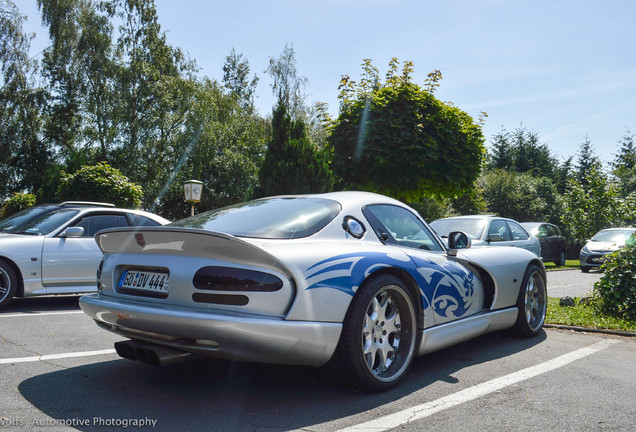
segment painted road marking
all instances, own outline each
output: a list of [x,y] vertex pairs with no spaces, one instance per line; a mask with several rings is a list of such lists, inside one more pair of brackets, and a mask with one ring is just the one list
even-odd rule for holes
[[75,311],[43,312],[26,313],[6,314],[0,314],[0,318],[26,317],[42,316],[49,315],[56,315],[77,314],[81,314],[84,312],[80,310],[81,311]]
[[67,353],[53,354],[37,356],[16,358],[4,359],[0,359],[0,364],[8,364],[21,363],[43,361],[68,358],[72,358],[103,355],[112,354],[116,353],[115,349],[105,349],[107,350],[87,351],[83,352]]
[[439,412],[466,402],[471,401],[509,386],[554,370],[580,359],[587,357],[612,345],[619,342],[619,340],[607,339],[584,348],[579,349],[551,360],[469,388],[427,403],[412,407],[402,411],[343,429],[337,432],[383,432],[424,418]]

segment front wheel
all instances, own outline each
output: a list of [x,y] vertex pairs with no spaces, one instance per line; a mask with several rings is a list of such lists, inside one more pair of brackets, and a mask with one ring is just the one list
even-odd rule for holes
[[564,251],[563,250],[560,254],[559,259],[554,262],[558,267],[562,267],[565,266],[566,262],[566,255]]
[[409,367],[414,356],[416,337],[416,314],[412,297],[406,285],[399,279],[390,275],[380,275],[364,283],[359,289],[351,304],[343,325],[343,331],[332,361],[339,374],[351,381],[353,385],[368,391],[382,391],[394,385],[404,376]]
[[534,336],[538,334],[542,327],[545,320],[547,308],[547,291],[545,278],[544,274],[537,265],[531,264],[526,271],[522,283],[517,302],[517,306],[519,310],[517,319],[514,327],[517,332],[524,336]]
[[17,288],[17,278],[14,270],[9,264],[2,260],[0,260],[0,309],[4,308],[10,303],[14,296]]

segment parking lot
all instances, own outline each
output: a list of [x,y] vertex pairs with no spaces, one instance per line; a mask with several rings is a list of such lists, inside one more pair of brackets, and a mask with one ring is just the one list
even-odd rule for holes
[[407,379],[389,392],[377,394],[360,393],[342,386],[320,370],[309,368],[251,364],[212,360],[198,360],[159,369],[117,358],[112,343],[121,339],[100,329],[77,308],[77,296],[18,300],[0,314],[0,374],[3,390],[0,397],[0,415],[3,428],[9,430],[136,430],[301,431],[463,430],[561,430],[565,431],[636,430],[636,367],[636,338],[592,334],[546,329],[535,339],[520,339],[504,334],[492,334],[416,359]]

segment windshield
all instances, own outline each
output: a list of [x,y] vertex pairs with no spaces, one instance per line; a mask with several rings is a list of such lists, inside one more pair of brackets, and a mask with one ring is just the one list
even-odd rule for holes
[[336,217],[342,208],[337,202],[327,199],[304,197],[280,197],[251,201],[210,211],[172,223],[168,226],[196,228],[225,233],[241,237],[280,239],[288,239],[306,237],[318,232]]
[[431,222],[430,225],[441,237],[448,237],[449,233],[453,231],[462,231],[469,235],[472,238],[478,239],[482,236],[484,228],[486,224],[486,220],[480,219],[462,219],[459,218],[455,219],[441,219]]
[[20,211],[0,221],[0,232],[11,233],[19,232],[22,228],[22,226],[33,220],[38,218],[56,208],[53,206],[35,206]]
[[623,243],[631,236],[635,229],[627,229],[623,230],[604,230],[597,233],[592,239],[592,241],[599,242],[612,242]]
[[15,232],[19,234],[34,235],[40,236],[48,234],[67,222],[80,211],[79,210],[73,209],[61,209],[47,214],[25,225],[21,226],[19,230]]

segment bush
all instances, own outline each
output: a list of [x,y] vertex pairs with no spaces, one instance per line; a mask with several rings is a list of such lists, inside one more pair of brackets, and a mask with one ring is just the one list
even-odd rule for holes
[[132,183],[118,170],[105,163],[105,161],[93,166],[83,166],[73,174],[62,173],[58,193],[60,200],[85,201],[99,201],[112,203],[120,207],[136,208],[141,204],[142,190],[140,186]]
[[33,194],[23,193],[15,193],[10,199],[5,202],[0,211],[0,219],[6,218],[22,210],[35,205],[36,203],[36,198]]
[[634,321],[636,321],[636,244],[620,250],[609,256],[603,266],[604,274],[599,281],[595,283],[594,293],[598,299],[598,303],[601,311],[610,315]]

